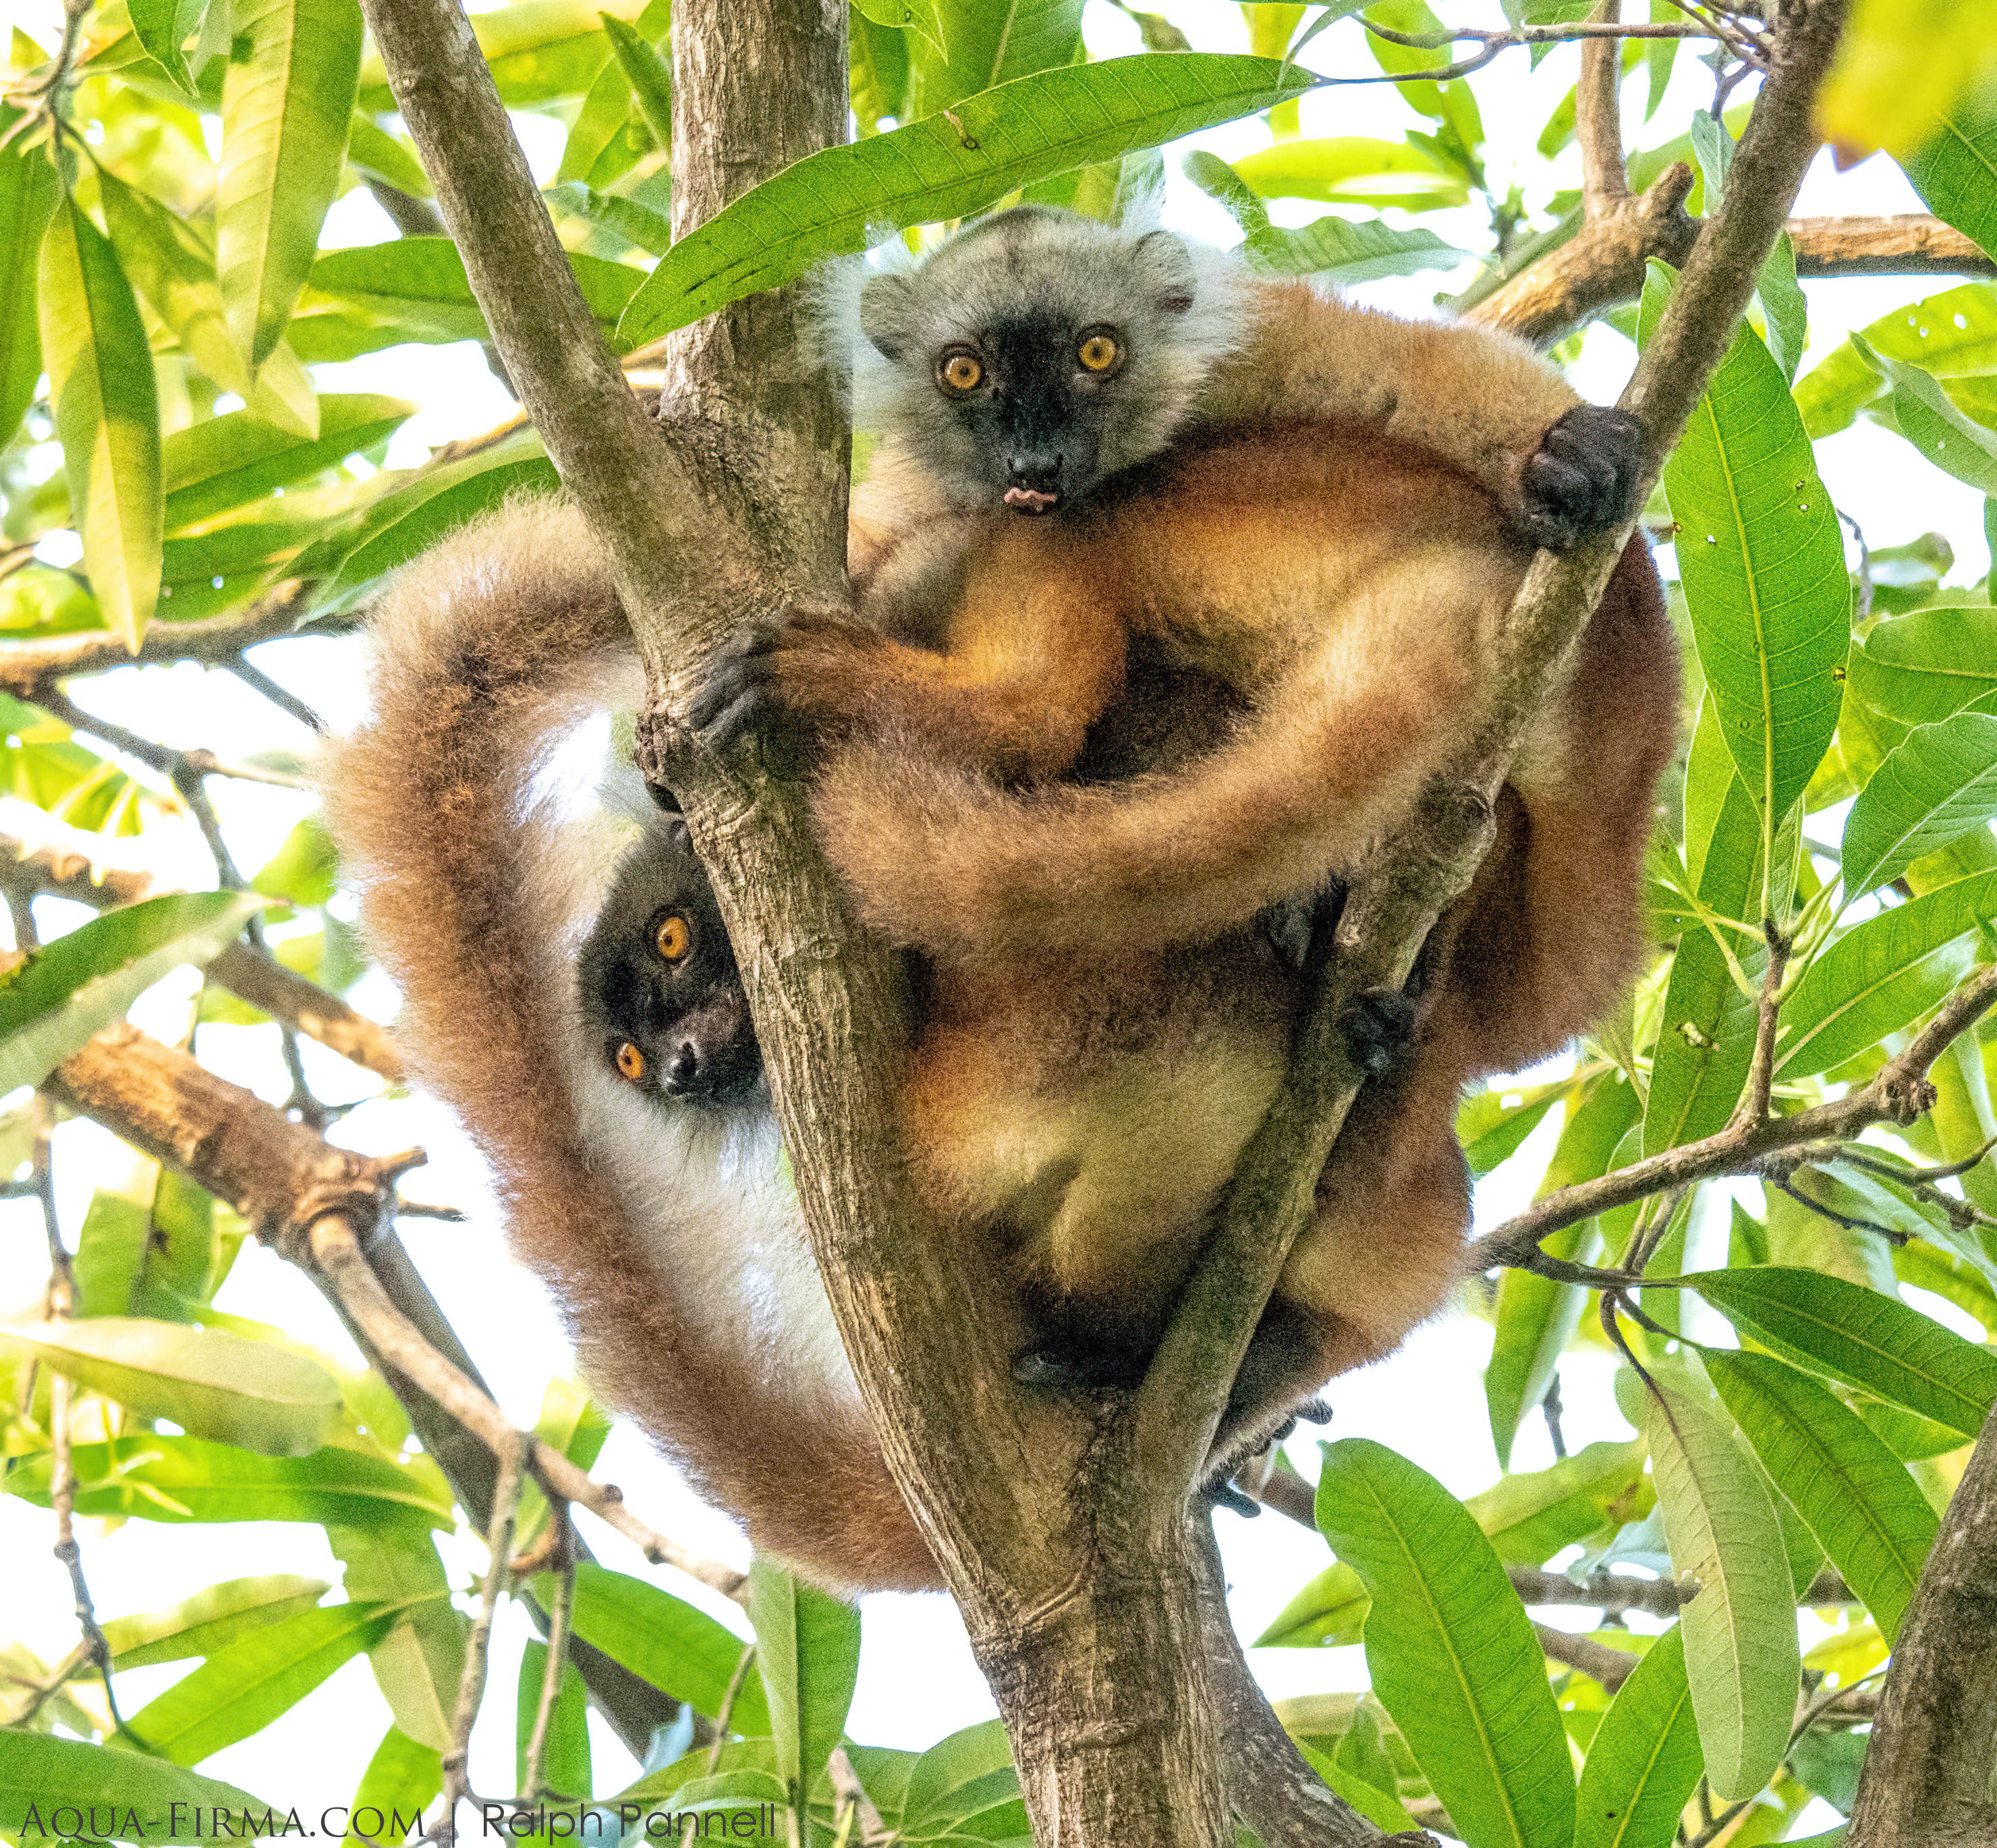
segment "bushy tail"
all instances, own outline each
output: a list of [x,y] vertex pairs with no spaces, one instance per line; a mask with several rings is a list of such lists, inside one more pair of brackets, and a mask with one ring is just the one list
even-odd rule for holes
[[[515,1248],[555,1287],[578,1326],[586,1353],[706,1492],[747,1520],[758,1544],[795,1558],[815,1577],[840,1587],[934,1584],[935,1572],[857,1406],[759,1380],[678,1303],[602,1166],[581,1139],[571,1094],[575,941],[598,903],[629,826],[561,814],[559,794],[536,786],[554,753],[593,712],[636,706],[643,677],[611,581],[579,516],[557,502],[519,501],[458,533],[405,571],[374,615],[374,715],[330,755],[323,789],[329,824],[360,895],[367,935],[405,995],[398,1030],[423,1081],[457,1109],[495,1169]],[[816,1481],[798,1481],[798,1457],[815,1457]]]

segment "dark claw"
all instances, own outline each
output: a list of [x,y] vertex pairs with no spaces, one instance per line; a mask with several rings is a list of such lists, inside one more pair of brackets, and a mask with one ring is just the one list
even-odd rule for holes
[[1323,1425],[1330,1422],[1333,1415],[1333,1408],[1324,1398],[1315,1397],[1304,1402],[1296,1408],[1295,1415],[1298,1421],[1313,1425]]
[[1206,1485],[1202,1493],[1216,1508],[1225,1508],[1244,1518],[1257,1518],[1261,1512],[1261,1505],[1224,1479],[1216,1479]]
[[1609,529],[1633,515],[1643,429],[1634,415],[1614,408],[1583,405],[1571,408],[1547,431],[1539,450],[1526,461],[1522,474],[1523,523],[1526,535],[1537,543],[1563,551],[1593,534]]
[[1362,991],[1348,1005],[1339,1022],[1348,1054],[1357,1067],[1368,1077],[1379,1077],[1404,1062],[1413,1047],[1416,1028],[1416,1004],[1402,991],[1396,989],[1378,988]]

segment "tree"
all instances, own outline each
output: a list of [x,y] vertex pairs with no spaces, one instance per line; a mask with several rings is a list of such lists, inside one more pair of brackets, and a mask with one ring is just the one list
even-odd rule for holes
[[[67,14],[61,45],[17,49],[0,213],[18,785],[109,833],[144,798],[70,726],[165,776],[204,824],[222,885],[133,903],[133,882],[95,886],[45,849],[20,865],[14,912],[36,888],[84,893],[107,915],[34,955],[0,999],[12,1082],[40,1084],[32,1180],[50,1198],[46,1125],[56,1104],[96,1117],[198,1185],[164,1180],[137,1224],[87,1223],[73,1254],[50,1212],[50,1316],[10,1340],[20,1406],[7,1486],[51,1505],[84,1639],[68,1661],[24,1665],[5,1787],[49,1811],[114,1791],[138,1820],[239,1795],[183,1769],[372,1654],[396,1721],[364,1778],[362,1797],[404,1811],[462,1790],[486,1636],[520,1543],[554,1646],[521,1784],[571,1791],[574,1712],[588,1691],[640,1746],[671,1695],[716,1729],[715,1746],[656,1773],[633,1800],[662,1808],[767,1801],[811,1811],[822,1788],[852,1826],[1040,1839],[1210,1843],[1232,1808],[1268,1841],[1364,1842],[1412,1824],[1406,1798],[1472,1845],[1776,1839],[1809,1790],[1853,1801],[1866,1843],[1987,1835],[1988,1794],[1960,1730],[1988,1695],[1978,1556],[1992,1448],[1972,1457],[1937,1539],[1941,1491],[1997,1398],[1997,1362],[1904,1299],[1903,1284],[1997,1328],[1978,1025],[1997,972],[1974,967],[1997,915],[1997,667],[1985,595],[1944,594],[1932,548],[1861,552],[1855,581],[1808,447],[1862,412],[1989,492],[1986,283],[1885,316],[1791,386],[1802,349],[1799,270],[1979,274],[1996,237],[1988,33],[1968,9],[1919,30],[1863,3],[1834,68],[1843,0],[1792,0],[1633,26],[1627,47],[1567,6],[1471,33],[1381,5],[1317,48],[1341,77],[1376,50],[1430,126],[1394,147],[1296,138],[1293,106],[1316,81],[1288,57],[1076,63],[1077,16],[978,5],[857,17],[847,47],[814,8],[684,1],[557,36],[548,15],[486,15],[484,51],[432,0],[292,0],[236,13],[137,4],[126,18]],[[884,1160],[898,1027],[877,950],[854,940],[804,825],[797,791],[695,751],[669,722],[690,664],[747,619],[840,605],[845,444],[836,406],[767,363],[794,338],[789,281],[881,223],[979,209],[1019,188],[1086,205],[1114,197],[1123,165],[1175,133],[1261,110],[1279,140],[1234,170],[1194,168],[1275,269],[1411,270],[1437,241],[1419,226],[1334,216],[1278,229],[1261,201],[1281,193],[1491,207],[1492,252],[1473,312],[1544,336],[1622,314],[1644,352],[1625,402],[1642,413],[1661,516],[1705,545],[1676,552],[1704,696],[1688,752],[1683,812],[1655,859],[1659,934],[1675,940],[1628,1015],[1559,1080],[1494,1091],[1466,1107],[1474,1153],[1495,1161],[1557,1112],[1560,1184],[1473,1255],[1499,1271],[1490,1408],[1507,1450],[1592,1292],[1626,1359],[1643,1438],[1613,1459],[1576,1457],[1469,1508],[1403,1458],[1350,1441],[1327,1451],[1314,1513],[1339,1557],[1301,1600],[1291,1634],[1365,1636],[1381,1712],[1305,1731],[1303,1753],[1250,1681],[1226,1618],[1210,1541],[1185,1494],[1356,1077],[1326,1049],[1354,991],[1396,979],[1472,867],[1520,719],[1577,629],[1619,546],[1540,559],[1516,611],[1488,723],[1407,838],[1357,886],[1291,1081],[1231,1191],[1216,1254],[1130,1402],[1087,1412],[1028,1398]],[[374,1236],[402,1166],[331,1148],[293,1037],[300,1031],[392,1073],[392,1046],[264,952],[204,779],[255,767],[170,750],[89,717],[63,690],[136,650],[226,664],[279,698],[243,650],[307,622],[346,622],[385,574],[479,505],[554,478],[521,436],[363,482],[340,459],[380,443],[399,408],[315,395],[306,367],[412,336],[486,333],[564,482],[612,557],[653,684],[643,746],[685,800],[740,941],[762,946],[754,997],[823,1265],[891,1458],[964,1607],[1011,1735],[1019,1798],[983,1738],[939,1746],[917,1772],[859,1747],[835,1753],[855,1633],[847,1614],[760,1567],[746,1592],[760,1642],[760,1681],[733,1646],[660,1592],[578,1558],[566,1507],[579,1501],[656,1558],[685,1559],[575,1466],[593,1455],[590,1419],[554,1405],[531,1450],[450,1360],[452,1346],[394,1246]],[[347,1566],[347,1601],[240,1581],[146,1622],[98,1624],[72,1528],[76,1515],[280,1509],[333,1525]],[[1572,110],[1586,176],[1563,217],[1533,226],[1492,178],[1470,78],[1503,52],[1588,41]],[[335,1295],[408,1410],[425,1453],[405,1457],[397,1412],[318,1361],[201,1325],[233,1246],[229,1209]],[[293,1118],[262,1108],[186,1055],[105,1022],[162,967],[199,962],[283,1026]],[[1599,1541],[1603,1569],[1658,1545],[1621,1526],[1652,1499],[1695,1595],[1612,1572],[1580,1595],[1683,1617],[1633,1669],[1617,1653],[1542,1639],[1566,1677],[1551,1688],[1523,1602],[1575,1595],[1539,1570],[1572,1542]],[[1690,167],[1660,163],[1633,195],[1617,111],[1619,58],[1666,72],[1686,37],[1709,41],[1716,111],[1743,78],[1762,79],[1738,150],[1703,113],[1685,151],[1714,205],[1693,223]],[[1778,241],[1821,119],[1842,147],[1895,149],[1936,219],[1792,227]],[[1758,1181],[1761,1217],[1737,1204],[1727,1262],[1681,1284],[1694,1202],[1723,1176]],[[204,1664],[137,1715],[95,1705],[88,1672],[167,1650]],[[314,257],[325,204],[350,171],[389,207],[404,235]],[[574,102],[562,181],[537,196],[501,110]],[[1797,1710],[1797,1599],[1871,1613]],[[488,1529],[492,1563],[467,1628],[429,1528],[457,1517]],[[662,341],[667,415],[640,409],[602,335]],[[1250,9],[1258,49],[1301,50],[1344,8]],[[1692,1288],[1753,1345],[1702,1346],[1677,1305]],[[323,902],[308,840],[259,886]],[[812,1062],[786,1021],[838,1022],[844,1056]],[[1877,1709],[1854,1677],[1899,1641]],[[81,573],[36,561],[71,520]],[[219,107],[223,157],[211,170],[195,111]],[[1849,1729],[1877,1712],[1861,1786]],[[68,496],[33,446],[61,443]]]

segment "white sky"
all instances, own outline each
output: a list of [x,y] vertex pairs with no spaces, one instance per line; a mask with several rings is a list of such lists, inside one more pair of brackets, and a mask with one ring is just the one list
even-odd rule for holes
[[[408,1222],[402,1233],[449,1316],[516,1422],[532,1422],[545,1380],[569,1364],[559,1325],[540,1287],[506,1259],[479,1164],[440,1110],[415,1099],[363,1105],[339,1126],[336,1139],[379,1152],[422,1143],[432,1157],[406,1191],[472,1210],[468,1226]],[[1495,1479],[1479,1371],[1491,1338],[1483,1322],[1460,1317],[1423,1329],[1390,1361],[1333,1383],[1331,1436],[1372,1436],[1418,1460],[1460,1495]],[[867,1647],[848,1731],[865,1743],[921,1747],[993,1712],[952,1605],[940,1596],[866,1600]],[[221,1578],[259,1571],[339,1575],[319,1529],[303,1526],[181,1526],[134,1521],[106,1535],[84,1522],[86,1566],[101,1615],[153,1609]],[[364,1661],[354,1661],[278,1723],[201,1767],[277,1802],[317,1806],[347,1801],[387,1721]],[[1833,498],[1862,508],[1875,546],[1940,529],[1956,547],[1955,582],[1974,581],[1988,569],[1980,495],[1940,474],[1898,439],[1863,423],[1817,450]],[[91,709],[181,746],[209,746],[233,757],[268,747],[309,748],[303,729],[223,675],[186,667],[120,671],[78,690]],[[411,346],[316,371],[322,390],[398,392],[426,405],[395,440],[391,464],[419,462],[434,443],[496,423],[512,409],[475,346]],[[1239,1627],[1254,1635],[1328,1557],[1316,1538],[1273,1514],[1219,1522]],[[51,1660],[74,1640],[66,1577],[52,1559],[47,1514],[0,1497],[0,1560],[13,1593],[9,1625]],[[698,1505],[635,1432],[619,1426],[598,1467],[645,1517],[695,1547],[742,1563],[746,1556],[729,1524]],[[1572,153],[1550,169],[1530,155],[1530,138],[1572,78],[1570,53],[1551,55],[1532,74],[1519,53],[1478,95],[1495,145],[1525,148],[1533,198],[1574,181]],[[246,1253],[221,1300],[230,1311],[271,1321],[351,1360],[354,1350],[315,1291],[267,1254]],[[345,643],[295,640],[260,648],[257,662],[341,726],[358,717],[365,695],[354,647]],[[1812,339],[1806,370],[1854,326],[1948,283],[1884,278],[1809,285]],[[210,784],[241,865],[252,870],[275,850],[305,804],[290,792],[216,779]],[[495,1643],[492,1690],[474,1744],[474,1788],[512,1788],[512,1677],[527,1626],[509,1615]],[[1873,212],[1919,209],[1897,168],[1878,158],[1841,177],[1820,160],[1805,185],[1799,213]],[[1391,90],[1340,89],[1305,99],[1304,133],[1399,133],[1410,119]],[[119,1171],[124,1153],[94,1126],[78,1122],[61,1132],[58,1170],[71,1243],[92,1187]],[[39,1221],[29,1208],[0,1204],[0,1313],[31,1305],[45,1274]],[[1256,1670],[1275,1696],[1364,1685],[1359,1650],[1257,1652]],[[1606,1361],[1589,1352],[1563,1366],[1568,1446],[1630,1434],[1609,1399]],[[284,1094],[271,1029],[203,1029],[203,1058],[276,1102]],[[1574,372],[1584,395],[1606,402],[1619,391],[1633,351],[1612,332],[1595,329]],[[1173,163],[1167,217],[1190,233],[1233,241],[1220,209],[1178,178]],[[368,243],[393,234],[372,201],[357,191],[334,206],[326,243]],[[1451,279],[1433,274],[1368,286],[1361,298],[1419,313]],[[308,1067],[329,1102],[371,1091],[371,1080],[307,1043]],[[178,1037],[191,984],[184,972],[146,997],[141,1023]],[[179,1664],[120,1675],[118,1691],[128,1715],[186,1670]],[[1101,4],[1088,17],[1097,54],[1138,48],[1129,20]],[[1365,68],[1349,24],[1320,36],[1309,58],[1319,68]],[[560,151],[554,124],[519,118],[530,160],[545,175]],[[1224,157],[1264,144],[1268,131],[1252,120],[1199,138]],[[622,1749],[592,1715],[599,1791],[621,1782]],[[1520,1184],[1502,1170],[1479,1195],[1479,1219],[1497,1219],[1520,1197]],[[600,1558],[619,1570],[647,1572],[627,1544],[598,1529],[588,1536]],[[1552,1460],[1543,1426],[1531,1420],[1516,1446],[1514,1467],[1530,1470]],[[727,1603],[660,1570],[657,1581],[746,1629]],[[1207,47],[1233,9],[1187,5],[1181,12]],[[447,1560],[461,1582],[483,1567],[480,1546],[447,1541]],[[375,977],[355,1001],[385,1018],[395,1005],[387,983]],[[1551,1125],[1509,1166],[1530,1183]],[[44,934],[74,920],[74,908],[44,903]],[[1641,80],[1630,89],[1633,142],[1661,139],[1634,126]],[[205,878],[198,840],[180,877]],[[1292,1445],[1299,1467],[1316,1473],[1308,1441]],[[1478,242],[1475,212],[1465,212],[1461,241]],[[1799,1835],[1836,1819],[1819,1805]]]

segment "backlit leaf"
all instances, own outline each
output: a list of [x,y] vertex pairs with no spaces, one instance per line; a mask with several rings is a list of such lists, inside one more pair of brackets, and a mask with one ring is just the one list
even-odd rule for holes
[[1842,845],[1842,870],[1847,902],[1899,876],[1915,860],[1987,822],[1997,813],[1997,715],[1966,711],[1933,724],[1918,726],[1890,753],[1852,804]]

